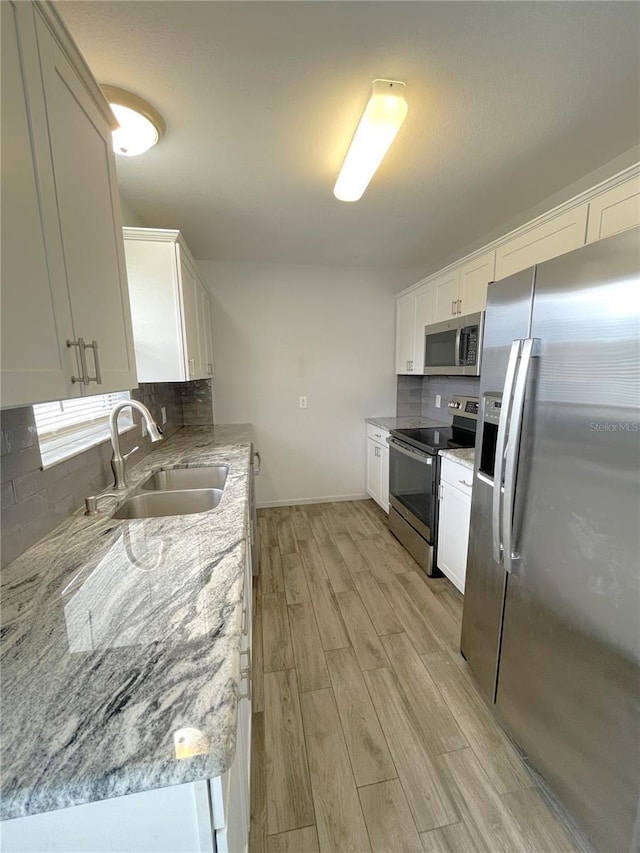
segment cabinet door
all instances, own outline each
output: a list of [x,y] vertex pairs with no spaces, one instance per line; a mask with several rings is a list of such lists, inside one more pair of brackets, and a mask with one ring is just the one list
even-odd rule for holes
[[640,176],[636,176],[609,190],[589,203],[589,218],[587,234],[587,244],[610,236],[640,224]]
[[413,291],[396,300],[396,374],[413,373],[413,362],[415,358],[414,345],[415,321],[415,301]]
[[163,382],[184,381],[186,377],[186,366],[182,328],[181,303],[179,292],[179,274],[175,243],[137,239],[130,237],[125,239],[125,249],[138,380],[142,382]]
[[1,7],[1,107],[2,143],[1,176],[1,325],[2,406],[13,406],[41,401],[70,398],[80,393],[79,385],[71,383],[71,376],[79,372],[76,353],[66,347],[66,339],[74,337],[58,229],[54,186],[46,124],[46,114],[40,77],[33,8],[29,3],[2,2]]
[[433,288],[430,284],[424,286],[414,293],[414,373],[424,374],[425,352],[425,327],[433,322]]
[[186,370],[186,376],[189,380],[201,378],[200,369],[200,358],[199,327],[198,316],[199,311],[198,298],[198,289],[199,285],[196,276],[189,263],[180,255],[180,276],[181,298],[183,310],[183,335],[185,348]]
[[387,445],[380,448],[380,500],[379,502],[381,507],[388,513],[389,509],[389,449]]
[[367,493],[378,503],[380,503],[380,498],[381,476],[380,472],[381,460],[379,456],[380,449],[380,445],[371,439],[367,439],[366,485]]
[[464,594],[471,504],[471,498],[458,489],[445,482],[441,482],[441,498],[439,508],[437,566],[452,582]]
[[586,203],[537,226],[496,249],[496,281],[522,270],[580,247],[585,243],[588,205]]
[[460,313],[458,302],[459,296],[460,274],[459,269],[455,268],[432,280],[433,294],[433,322],[436,323],[447,320]]
[[[82,391],[93,394],[134,387],[137,383],[122,235],[119,217],[119,203],[110,128],[41,17],[36,15],[37,35],[44,86],[59,218],[70,303],[75,337],[98,341],[102,384],[93,383]],[[95,358],[87,353],[88,367],[91,376],[96,371]]]
[[495,272],[495,250],[463,263],[460,268],[460,313],[464,315],[476,313],[484,310],[486,305],[488,283],[494,280]]
[[203,284],[199,282],[198,287],[198,319],[200,350],[200,372],[203,377],[208,377],[213,375],[213,359],[211,325],[210,301],[208,292]]

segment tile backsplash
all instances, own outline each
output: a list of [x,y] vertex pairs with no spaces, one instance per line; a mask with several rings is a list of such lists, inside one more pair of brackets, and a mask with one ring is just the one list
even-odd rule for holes
[[[397,397],[396,416],[420,416],[436,420],[449,425],[452,421],[452,414],[448,408],[448,404],[452,396],[457,395],[479,397],[480,377],[456,377],[444,376],[440,377],[424,376],[397,376]],[[438,393],[441,397],[441,406],[436,408],[435,399]]]
[[[62,522],[81,506],[86,496],[102,491],[112,483],[111,446],[108,440],[42,471],[33,407],[28,406],[0,411],[0,441],[1,449],[0,470],[1,492],[1,564],[6,565]],[[162,406],[166,408],[167,423],[162,426],[166,438],[184,425],[205,425],[213,423],[212,380],[198,380],[190,383],[145,383],[132,391],[132,397],[145,404],[160,424]],[[126,454],[137,445],[139,449],[132,458],[133,465],[151,451],[152,445],[148,437],[143,438],[138,428],[121,434],[121,451]],[[134,419],[138,425],[141,418],[134,411]]]

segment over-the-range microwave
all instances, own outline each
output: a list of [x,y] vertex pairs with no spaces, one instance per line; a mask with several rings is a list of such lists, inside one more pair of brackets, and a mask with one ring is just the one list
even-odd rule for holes
[[439,323],[425,326],[425,354],[424,375],[463,375],[476,376],[480,375],[480,368],[484,321],[484,312],[461,316]]

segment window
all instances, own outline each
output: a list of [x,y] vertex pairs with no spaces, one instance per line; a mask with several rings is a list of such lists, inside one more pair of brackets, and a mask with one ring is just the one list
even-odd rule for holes
[[[96,445],[109,438],[109,414],[114,405],[120,401],[130,399],[129,390],[109,394],[34,405],[34,412],[43,465],[46,468]],[[123,432],[134,427],[131,409],[125,409],[119,417],[119,433]]]

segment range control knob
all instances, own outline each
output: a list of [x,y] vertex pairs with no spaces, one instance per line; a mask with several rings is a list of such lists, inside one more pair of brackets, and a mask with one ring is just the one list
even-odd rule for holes
[[461,405],[459,401],[450,401],[448,405],[449,408],[458,409],[462,406]]

